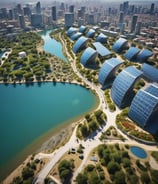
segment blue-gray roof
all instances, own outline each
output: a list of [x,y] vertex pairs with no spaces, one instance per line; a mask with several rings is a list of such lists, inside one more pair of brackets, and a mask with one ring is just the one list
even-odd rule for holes
[[79,32],[78,32],[74,34],[70,37],[71,39],[71,40],[75,41],[76,40],[83,34]]
[[67,33],[66,34],[70,37],[76,30],[74,27],[70,27],[67,31]]
[[87,37],[92,38],[93,38],[95,34],[95,30],[94,29],[90,29],[86,35]]
[[115,52],[121,52],[126,44],[127,44],[128,41],[124,38],[119,38],[114,44],[112,48]]
[[158,69],[148,64],[144,63],[141,68],[142,71],[144,76],[149,79],[155,82],[158,82]]
[[136,47],[130,47],[128,51],[126,52],[125,57],[127,59],[130,61],[135,60],[133,59],[137,57],[136,56],[140,51],[140,49]]
[[81,25],[79,29],[79,32],[84,33],[86,29],[86,27],[82,25]]
[[107,40],[108,37],[102,33],[100,33],[96,39],[96,42],[100,42],[104,44],[105,42],[106,44]]
[[80,59],[80,62],[85,66],[86,65],[90,62],[95,61],[97,54],[97,52],[92,48],[88,47],[83,53]]
[[97,51],[100,56],[104,57],[110,55],[111,53],[108,49],[99,42],[94,42],[93,44]]
[[113,82],[111,81],[115,78],[115,74],[117,69],[120,65],[121,63],[122,65],[122,61],[119,60],[115,58],[111,58],[111,59],[106,60],[103,64],[99,72],[99,76],[98,79],[99,83],[103,85],[103,86],[107,84],[105,83]]
[[[140,126],[145,127],[152,116],[154,112],[155,114],[156,110],[158,114],[158,97],[153,94],[152,94],[154,90],[154,93],[158,94],[158,87],[154,85],[151,86],[153,87],[149,86],[146,90],[139,90],[133,100],[130,107],[129,114],[128,114],[131,119],[137,122]],[[151,91],[152,88],[152,93]]]
[[139,62],[143,62],[147,60],[147,59],[153,55],[153,52],[147,49],[143,49],[142,52],[141,50],[137,56],[136,60]]
[[76,42],[73,47],[73,52],[76,53],[80,51],[85,48],[86,48],[87,42],[88,40],[89,39],[83,36],[81,36]]
[[111,92],[112,98],[115,103],[118,107],[123,108],[129,105],[130,104],[134,94],[133,91],[133,87],[136,81],[141,77],[142,73],[141,71],[132,66],[130,66],[126,68],[121,72],[120,72],[114,81],[112,87]]
[[151,85],[147,87],[145,91],[146,91],[158,98],[158,85],[154,84],[151,84]]

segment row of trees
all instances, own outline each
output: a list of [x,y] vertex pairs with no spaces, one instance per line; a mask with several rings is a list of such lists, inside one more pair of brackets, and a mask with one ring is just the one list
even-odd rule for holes
[[79,125],[78,127],[77,136],[80,138],[85,138],[89,136],[89,135],[95,131],[106,122],[107,118],[105,114],[100,110],[97,111],[91,114],[87,114],[85,115],[85,119],[84,123]]
[[[157,179],[158,170],[154,170],[150,168],[150,166],[149,162],[142,163],[138,160],[136,160],[129,155],[127,150],[120,148],[119,144],[111,145],[108,146],[104,144],[105,145],[99,145],[97,148],[97,153],[100,159],[100,162],[96,165],[91,164],[87,165],[83,172],[78,175],[76,179],[77,184],[88,184],[86,183],[95,184],[124,184],[129,183],[127,184],[140,183],[146,184],[148,183],[157,184]],[[107,169],[108,173],[105,174],[105,168]],[[126,145],[126,149],[130,149],[128,145]],[[109,178],[110,175],[110,180]]]

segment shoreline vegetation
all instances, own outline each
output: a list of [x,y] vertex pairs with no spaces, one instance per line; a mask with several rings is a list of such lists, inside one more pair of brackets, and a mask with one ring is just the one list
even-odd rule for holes
[[[75,75],[72,69],[72,71],[74,80],[70,79],[64,80],[60,78],[53,77],[51,76],[53,78],[45,78],[38,80],[38,79],[34,77],[32,81],[26,81],[21,78],[15,78],[18,80],[9,81],[4,80],[4,81],[0,80],[0,84],[8,85],[10,84],[15,85],[19,85],[23,84],[32,86],[35,83],[55,82],[74,84],[79,85],[86,88],[96,95],[96,102],[94,106],[87,112],[84,114],[62,123],[57,127],[45,133],[39,138],[37,139],[26,148],[23,150],[18,154],[17,154],[15,158],[10,160],[15,164],[13,168],[8,168],[7,169],[8,165],[4,166],[5,169],[3,171],[1,174],[5,177],[2,178],[3,184],[7,184],[12,182],[15,177],[19,175],[26,164],[31,160],[31,156],[33,156],[38,153],[42,152],[46,153],[50,153],[62,146],[67,142],[71,135],[75,126],[76,126],[78,121],[82,119],[86,113],[89,113],[94,111],[98,108],[99,102],[98,96],[96,94],[93,90],[90,90],[90,87],[83,83],[76,74]],[[38,43],[37,44],[37,48],[36,48],[38,53],[42,53],[42,52],[49,56],[52,61],[57,60],[60,64],[64,64],[68,65],[61,59],[57,58],[57,57],[45,52],[43,49],[43,45],[44,43],[43,39]],[[65,56],[65,52],[63,44],[62,50]],[[7,175],[3,172],[7,172],[11,174]],[[58,37],[57,41],[61,41]],[[52,67],[52,63],[50,62],[51,67]],[[30,152],[34,153],[30,155]],[[18,157],[18,161],[17,163],[17,159]]]
[[[47,58],[49,63],[51,67],[49,69],[54,72],[54,68],[56,71],[55,75],[50,74],[46,72],[41,75],[40,81],[36,74],[31,78],[33,79],[32,83],[37,82],[53,82],[74,83],[83,86],[91,90],[95,95],[97,100],[95,106],[90,111],[96,111],[100,109],[99,102],[101,103],[102,98],[98,98],[99,92],[97,95],[96,91],[87,84],[83,82],[82,77],[81,78],[72,70],[73,64],[72,60],[75,60],[78,69],[83,76],[90,81],[96,84],[96,73],[93,72],[93,78],[89,80],[92,75],[92,73],[86,73],[86,70],[81,70],[79,60],[79,56],[75,57],[70,48],[72,47],[72,43],[65,39],[65,34],[62,34],[63,29],[61,29],[60,32],[54,32],[50,33],[50,37],[52,37],[57,40],[61,42],[64,55],[65,55],[69,62],[69,67],[60,59],[47,53],[44,53]],[[40,137],[41,141],[45,139],[47,141],[41,142],[40,148],[35,150],[39,152],[51,153],[58,148],[62,146],[67,142],[71,135],[73,131],[74,127],[80,124],[82,127],[77,126],[80,128],[77,132],[81,132],[84,124],[87,127],[91,125],[91,118],[89,122],[89,119],[90,118],[86,116],[88,119],[86,120],[80,118],[85,115],[78,117],[78,119],[74,118],[72,121],[66,122],[61,126],[58,127],[58,129],[54,129],[54,133],[52,129],[44,135]],[[119,127],[117,122],[115,122],[115,129],[117,125],[118,130],[113,129],[104,133],[102,135],[103,143],[108,142],[108,138],[111,137],[111,133],[113,136],[109,143],[115,142],[120,143],[124,141],[132,140],[127,137],[124,131],[120,131],[123,130]],[[34,153],[31,157],[31,155],[15,170],[4,180],[4,184],[11,183],[14,178],[18,176],[18,173],[21,173],[23,168],[30,162],[32,157],[34,157]],[[106,98],[106,102],[109,101],[110,107],[107,108],[110,109],[110,113],[113,112],[116,116],[118,110],[110,100],[109,91],[102,97]],[[38,52],[43,53],[43,47],[42,49],[43,39],[38,45]],[[129,125],[125,118],[124,122],[125,121],[123,129],[128,128],[129,128]],[[58,61],[55,63],[58,67],[54,66],[50,59]],[[38,138],[31,146],[35,145],[38,146],[36,141],[40,141]],[[42,164],[47,163],[49,156],[47,160],[42,160]],[[35,176],[40,170],[38,167],[35,173]],[[23,79],[19,81],[27,84]],[[109,121],[114,122],[114,117]],[[49,139],[46,135],[51,134]],[[64,65],[60,67],[59,63]],[[13,81],[13,84],[16,84],[16,81]],[[55,133],[56,130],[60,131],[57,133]],[[71,76],[67,75],[71,72]],[[92,119],[96,120],[92,115]],[[85,136],[79,135],[81,138]],[[87,146],[87,151],[90,141]],[[127,140],[123,138],[126,136]],[[66,79],[65,76],[69,76]],[[39,75],[38,71],[35,70]],[[58,160],[58,162],[60,161],[62,160]],[[117,118],[118,121],[118,115]],[[40,142],[37,143],[40,144]]]

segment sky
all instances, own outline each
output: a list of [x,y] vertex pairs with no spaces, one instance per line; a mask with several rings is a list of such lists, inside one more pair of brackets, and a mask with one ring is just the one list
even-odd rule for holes
[[80,2],[78,3],[82,4],[82,2],[94,2],[96,3],[97,1],[99,2],[103,2],[101,3],[105,2],[105,3],[107,2],[108,4],[112,2],[121,3],[125,1],[129,1],[130,4],[138,4],[136,3],[142,4],[147,3],[149,4],[154,3],[158,5],[158,0],[5,0],[0,0],[0,7],[4,5],[9,5],[9,3],[13,5],[14,3],[14,5],[18,3],[24,4],[31,3],[35,3],[39,1],[42,3],[40,4],[42,4],[46,3],[44,4],[52,3],[56,1],[57,2],[63,2],[71,4],[76,2]]

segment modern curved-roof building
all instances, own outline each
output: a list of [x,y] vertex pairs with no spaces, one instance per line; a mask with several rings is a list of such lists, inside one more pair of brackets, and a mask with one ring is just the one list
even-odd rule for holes
[[76,33],[71,36],[70,35],[71,40],[75,41],[76,40],[83,34],[79,32]]
[[125,38],[119,38],[114,44],[112,48],[115,52],[121,52],[126,46],[128,42]]
[[87,38],[83,36],[81,36],[75,43],[73,47],[73,52],[75,53],[79,52],[84,49],[86,48],[87,44],[88,38]]
[[90,29],[86,35],[88,38],[93,38],[95,34],[95,30],[94,29]]
[[79,29],[80,34],[81,33],[84,33],[86,31],[86,27],[82,25],[81,25]]
[[131,61],[135,60],[137,55],[140,51],[140,49],[136,47],[130,47],[128,51],[126,52],[125,57],[127,59],[130,61]]
[[115,58],[111,58],[111,59],[106,60],[103,64],[99,72],[99,76],[98,79],[99,83],[103,86],[107,85],[113,81],[115,77],[116,72],[119,67],[122,63],[123,62]]
[[92,48],[88,47],[83,53],[80,59],[80,62],[85,66],[94,61],[95,61],[95,60],[97,56],[97,52]]
[[143,49],[142,52],[141,50],[137,56],[136,60],[139,62],[143,62],[147,60],[147,59],[153,55],[153,52],[147,49]]
[[121,72],[120,72],[114,81],[111,90],[111,95],[114,102],[119,108],[124,108],[130,105],[131,102],[134,96],[134,92],[133,89],[134,85],[139,78],[141,77],[142,73],[141,71],[132,66],[130,66],[126,68]]
[[102,33],[100,33],[97,37],[95,41],[98,42],[103,43],[103,44],[107,42],[108,37]]
[[157,82],[158,84],[158,69],[148,64],[144,63],[141,68],[141,72],[142,71],[144,76],[150,80],[154,82]]
[[67,33],[66,33],[69,37],[76,32],[76,29],[74,27],[70,27],[67,31]]
[[[141,127],[145,128],[150,122],[151,118],[153,120],[155,117],[158,118],[158,86],[153,84],[146,88],[148,89],[142,90],[142,89],[138,91],[131,104],[130,109],[128,115],[132,120],[138,123]],[[150,127],[150,124],[149,125]]]
[[111,52],[104,46],[99,42],[94,42],[93,45],[96,49],[98,53],[101,57],[105,57],[111,55]]

